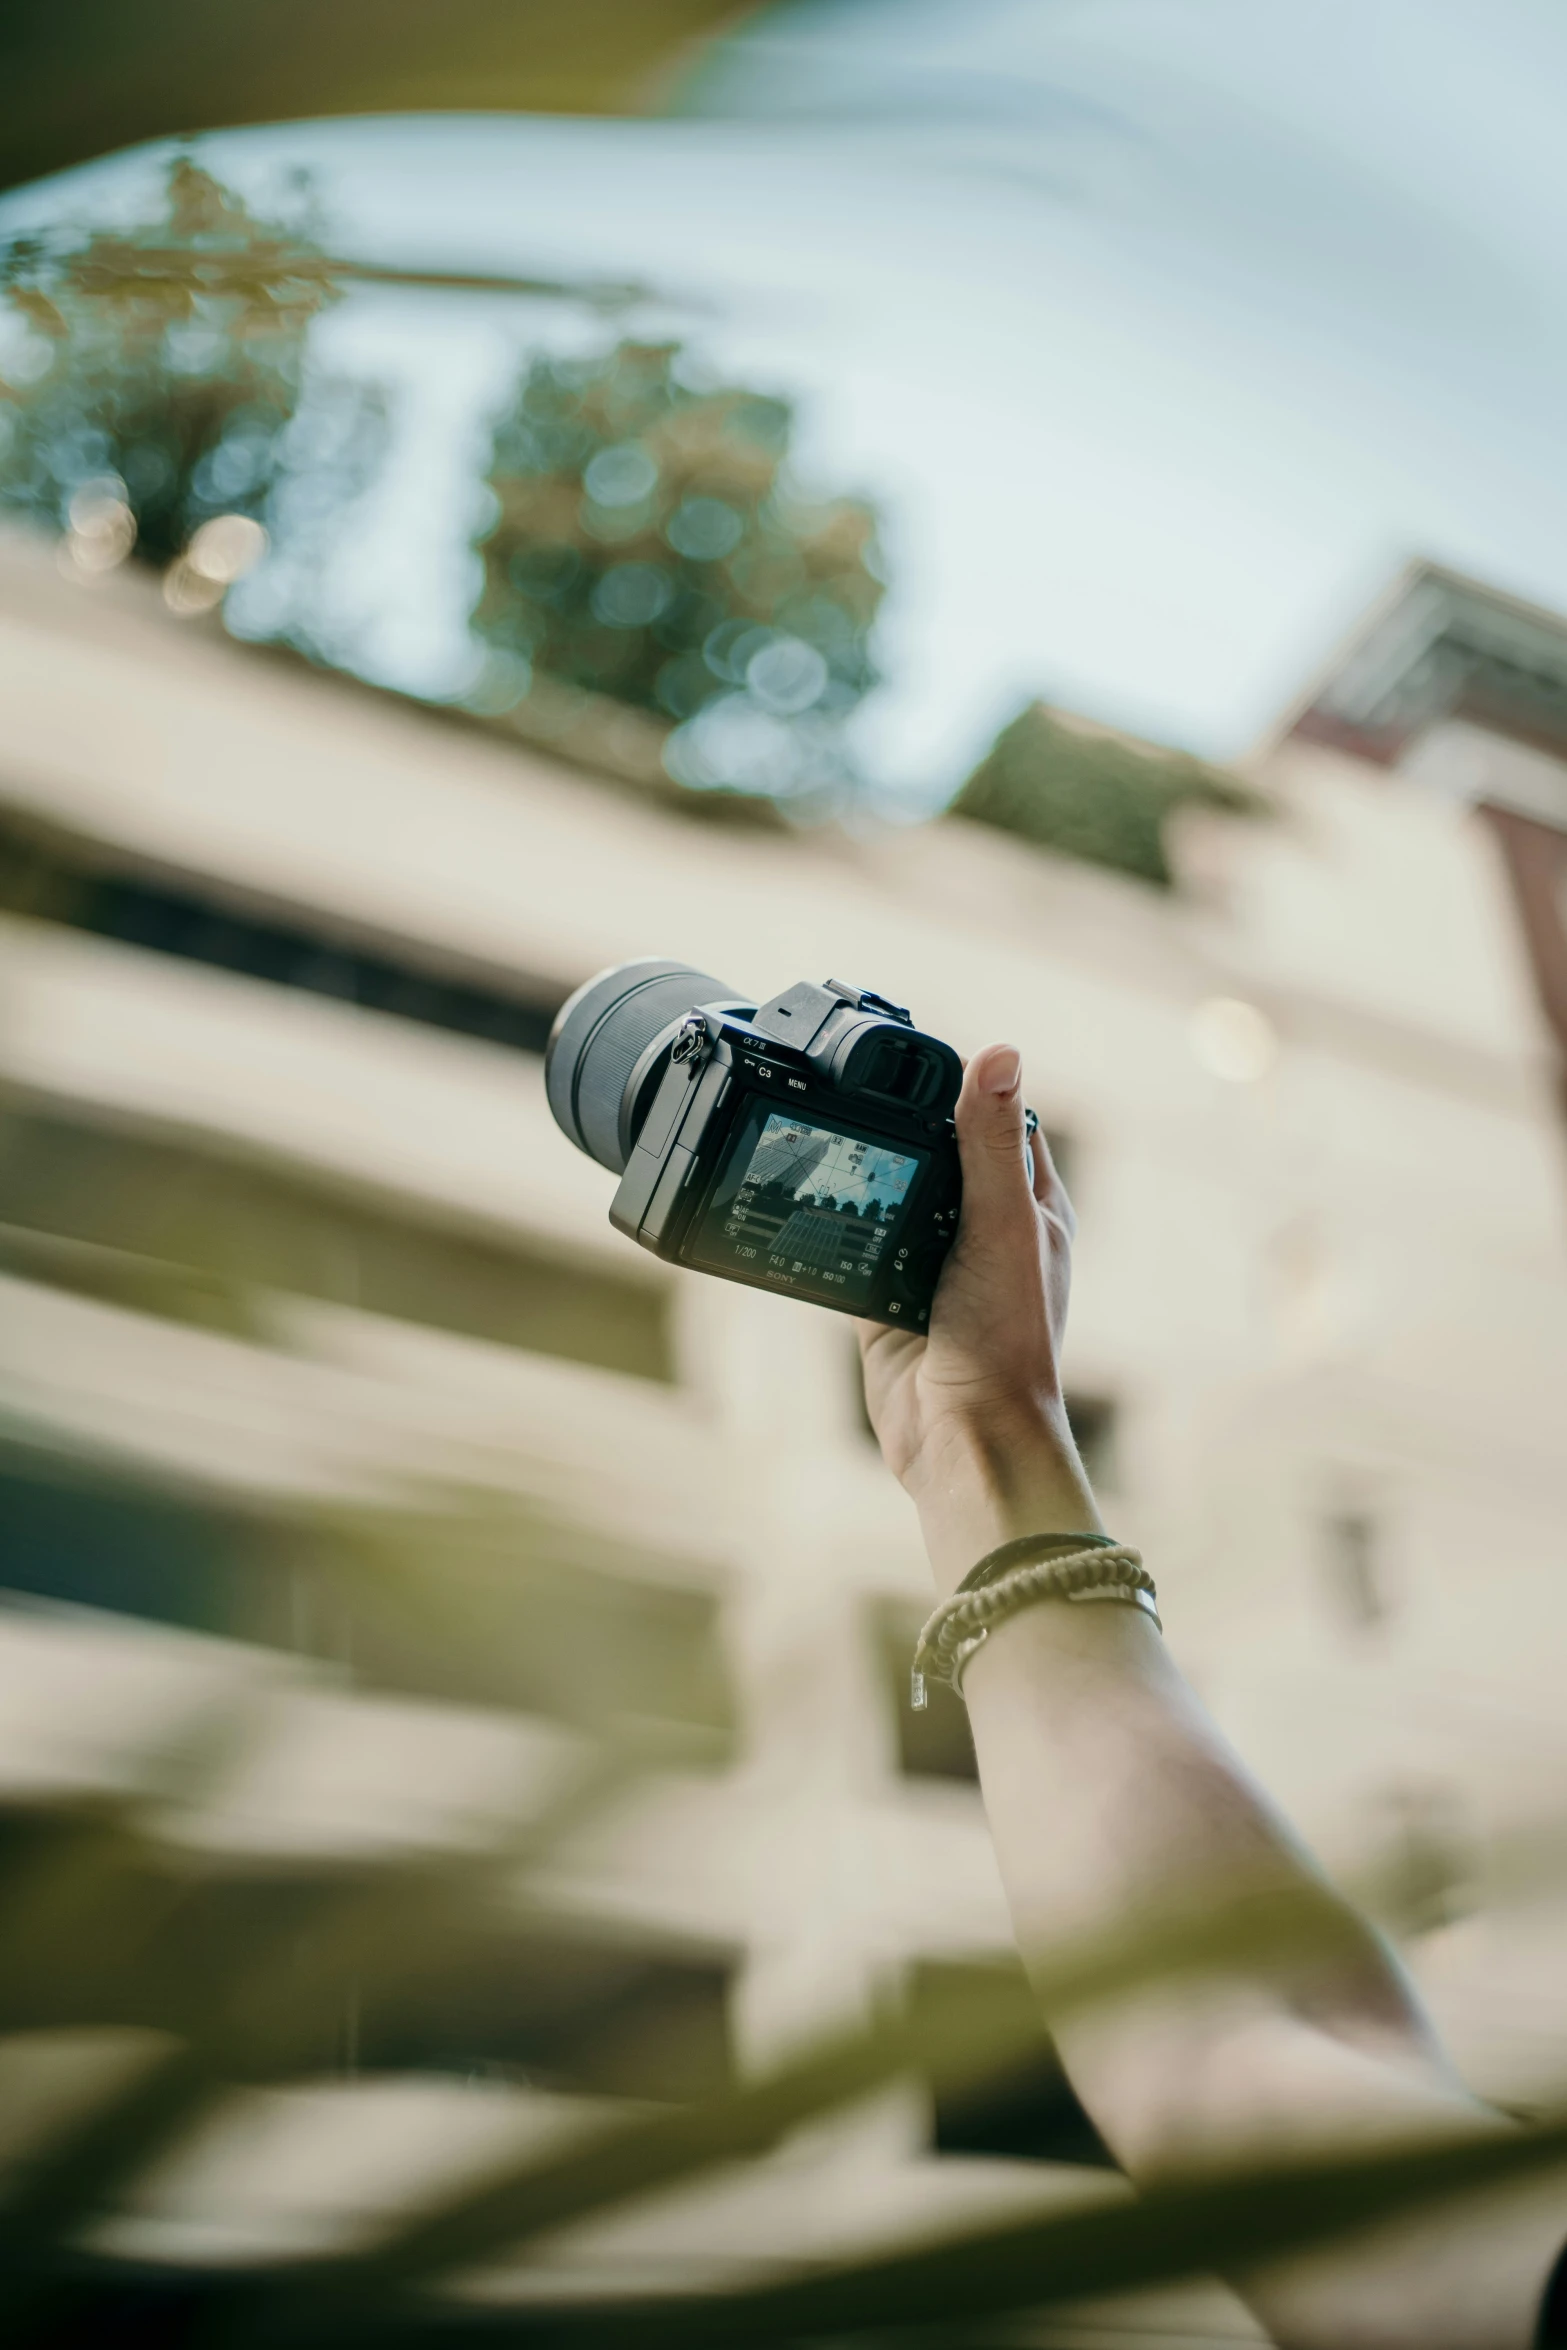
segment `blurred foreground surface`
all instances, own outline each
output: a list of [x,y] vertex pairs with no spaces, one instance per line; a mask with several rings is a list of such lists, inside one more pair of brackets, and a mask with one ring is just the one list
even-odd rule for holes
[[[550,1123],[539,1058],[554,1006],[602,964],[667,951],[761,991],[831,972],[885,990],[962,1047],[1013,1036],[1082,1215],[1070,1399],[1110,1523],[1156,1562],[1171,1642],[1205,1698],[1334,1867],[1371,1876],[1473,2084],[1525,2110],[1567,2090],[1567,1909],[1553,1877],[1516,1879],[1523,1843],[1554,1851],[1566,1736],[1560,1702],[1567,1300],[1558,1061],[1547,1016],[1567,769],[1542,714],[1567,684],[1567,628],[1435,574],[1415,575],[1248,771],[1271,818],[1192,809],[1165,830],[1174,890],[1073,862],[977,819],[857,835],[717,828],[504,741],[173,619],[150,578],[84,575],[38,540],[1,545],[0,1396],[5,1432],[0,1791],[5,1807],[0,2154],[29,2227],[67,2248],[67,2273],[18,2290],[39,2326],[61,2291],[199,2300],[201,2281],[404,2245],[379,2278],[433,2279],[426,2317],[744,2282],[1120,2191],[1041,2038],[952,2084],[911,2069],[763,2157],[556,2229],[482,2194],[641,2112],[722,2096],[831,2034],[955,1992],[994,2021],[1021,1998],[960,1710],[906,1711],[906,1657],[928,1588],[913,1523],[864,1430],[845,1321],[657,1265],[608,1229],[609,1182]],[[1039,2320],[1039,2342],[1252,2338],[1238,2305],[1200,2285],[1139,2307]]]

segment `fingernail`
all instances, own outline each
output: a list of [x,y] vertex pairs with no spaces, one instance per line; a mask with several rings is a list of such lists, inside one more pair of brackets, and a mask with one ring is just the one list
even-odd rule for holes
[[1021,1078],[1021,1063],[1018,1051],[1008,1046],[997,1049],[992,1057],[985,1081],[985,1089],[999,1098],[1005,1098],[1017,1089]]

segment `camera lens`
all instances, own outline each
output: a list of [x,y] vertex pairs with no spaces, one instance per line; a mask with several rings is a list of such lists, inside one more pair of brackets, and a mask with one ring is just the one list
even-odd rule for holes
[[648,1100],[627,1099],[629,1093],[650,1097],[653,1069],[643,1069],[633,1089],[639,1063],[657,1038],[698,1004],[735,1003],[733,991],[724,983],[681,962],[645,958],[616,966],[587,982],[570,997],[557,1016],[546,1051],[546,1094],[555,1120],[573,1143],[616,1175],[622,1173]]

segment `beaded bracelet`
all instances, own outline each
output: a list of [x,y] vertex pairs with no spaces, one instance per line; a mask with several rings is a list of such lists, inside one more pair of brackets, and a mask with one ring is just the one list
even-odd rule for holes
[[1048,1599],[1116,1602],[1141,1608],[1162,1632],[1154,1582],[1137,1551],[1101,1534],[1081,1534],[1022,1537],[988,1554],[969,1570],[954,1593],[935,1610],[920,1633],[911,1670],[911,1705],[916,1711],[926,1708],[928,1679],[941,1679],[961,1698],[963,1671],[996,1624],[1027,1607]]

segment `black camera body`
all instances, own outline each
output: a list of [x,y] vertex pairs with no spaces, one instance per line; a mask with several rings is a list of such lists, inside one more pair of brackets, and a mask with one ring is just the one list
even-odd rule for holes
[[623,965],[587,983],[562,1007],[547,1049],[546,1080],[551,1109],[570,1139],[621,1177],[609,1214],[615,1227],[665,1260],[888,1324],[923,1328],[961,1207],[961,1183],[953,1119],[963,1068],[951,1046],[914,1028],[907,1012],[873,992],[836,983],[799,983],[758,1008],[684,965],[658,961]]

